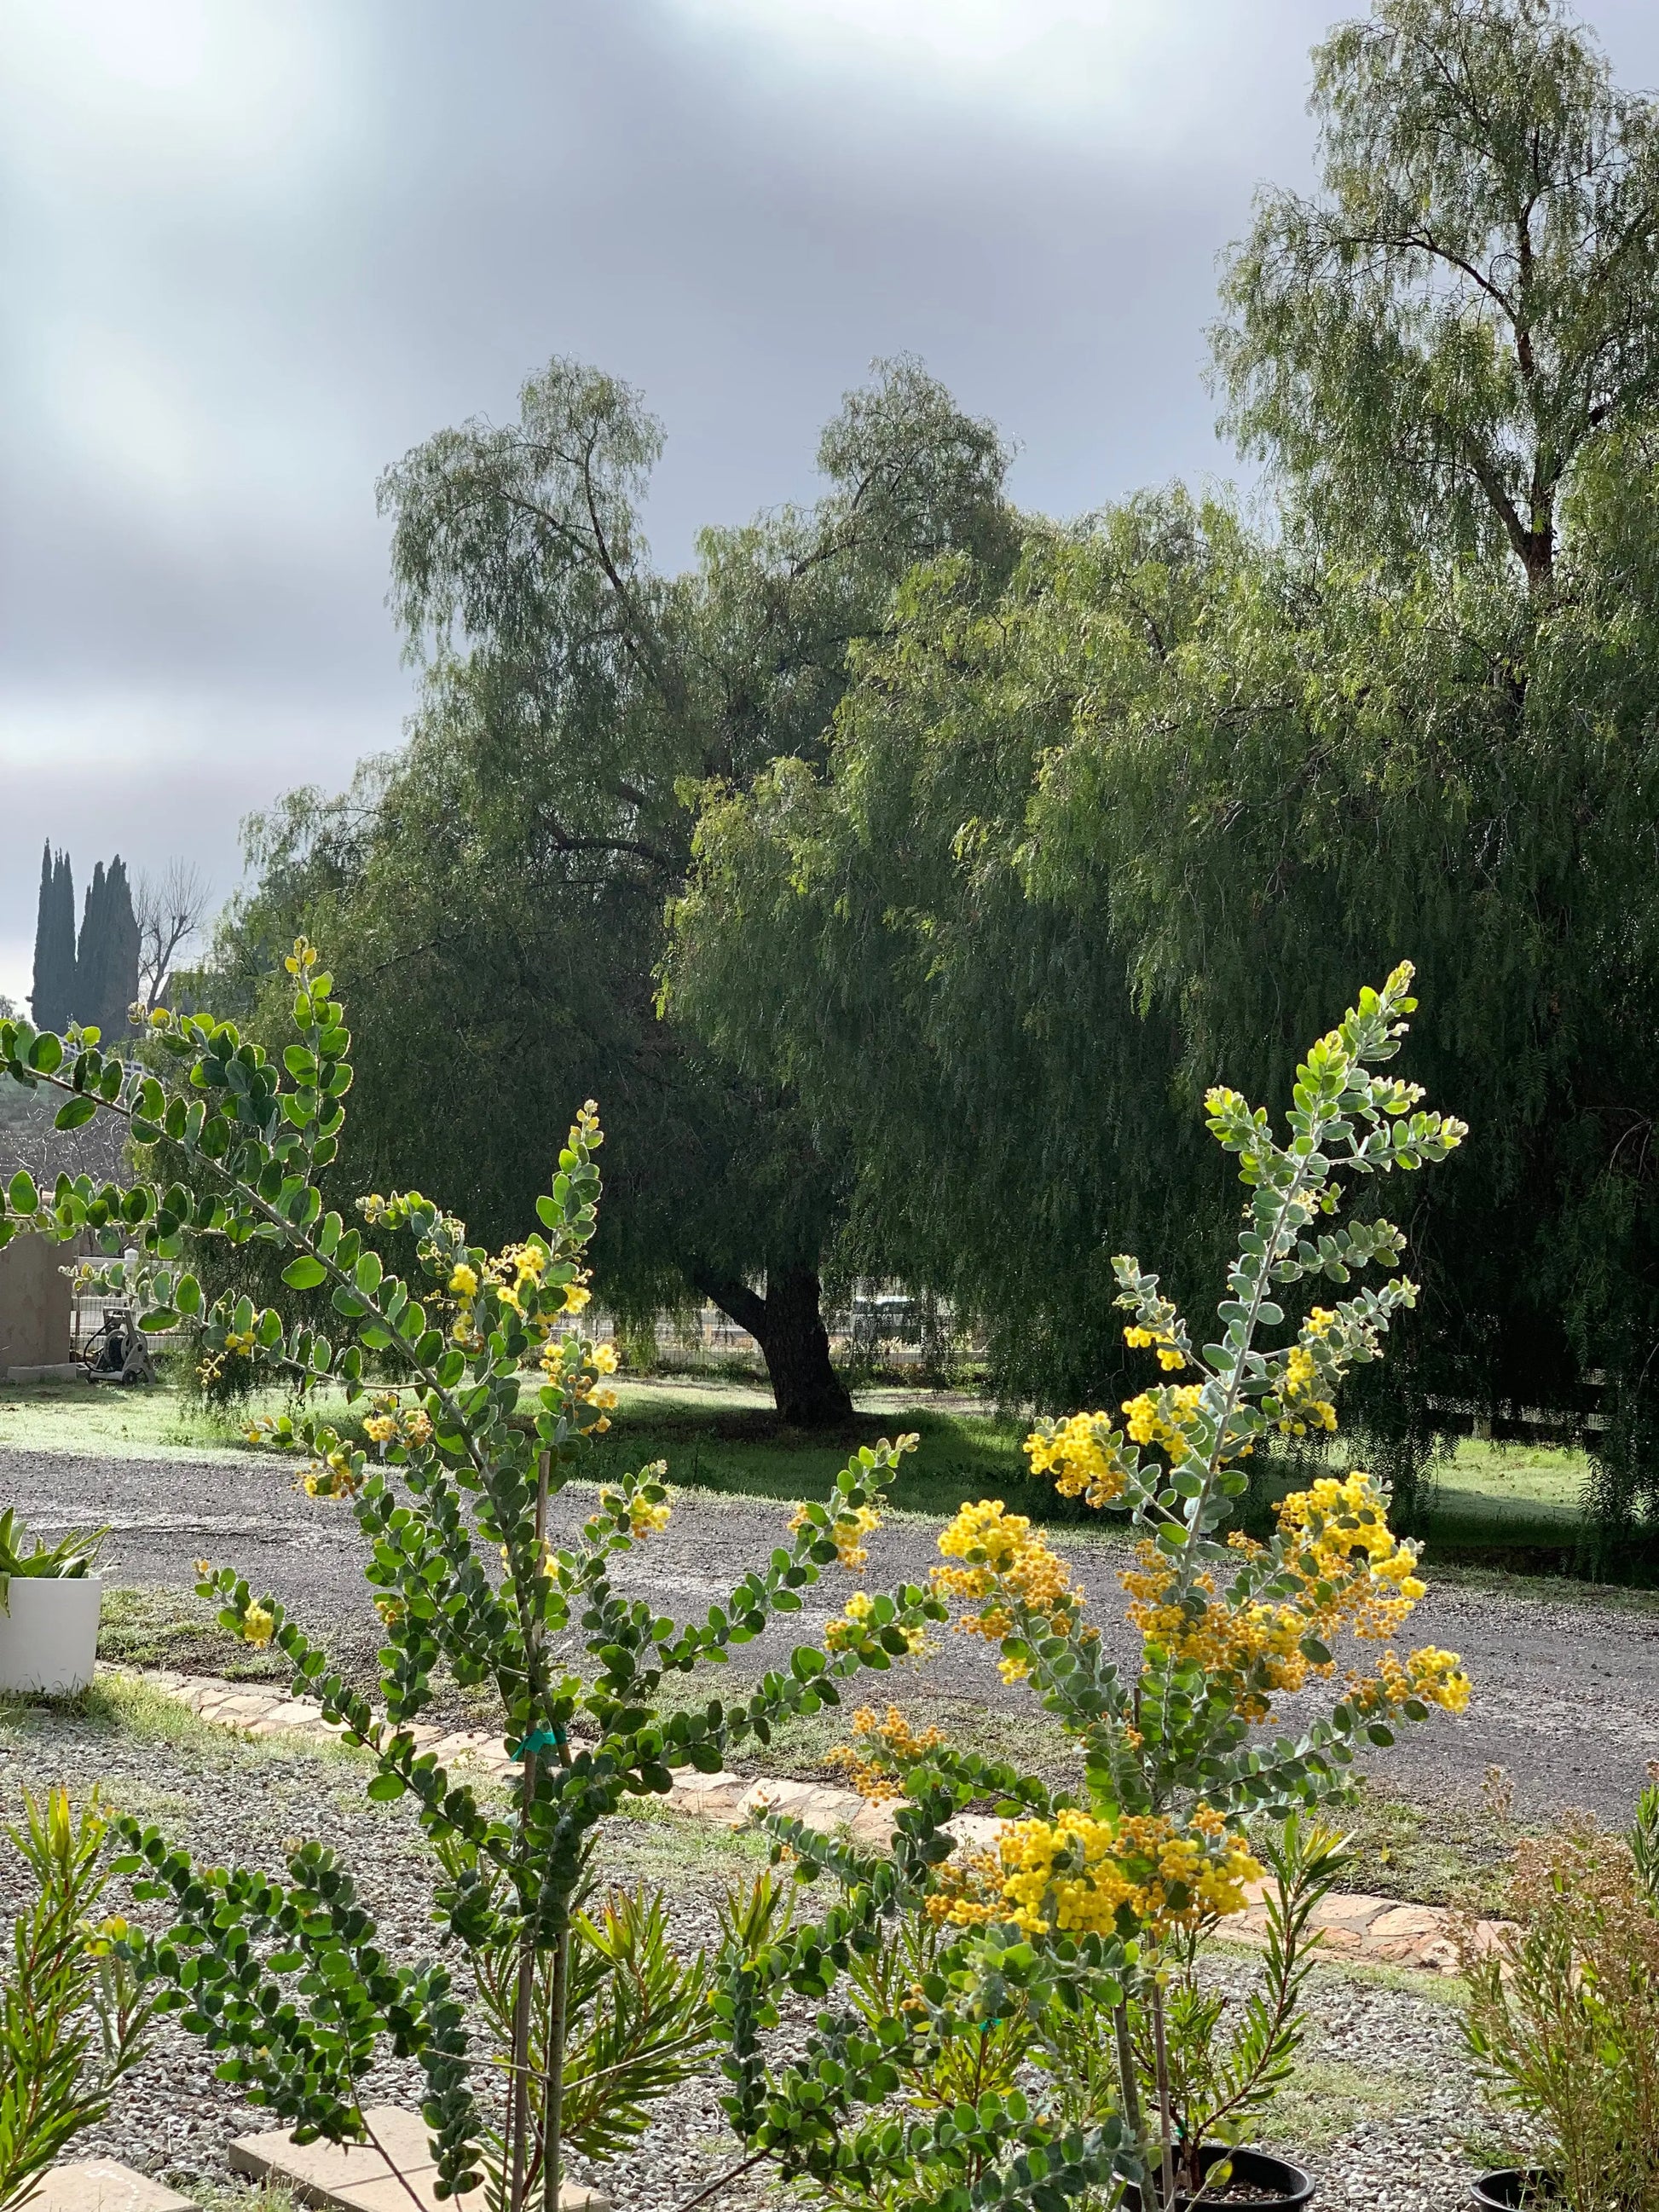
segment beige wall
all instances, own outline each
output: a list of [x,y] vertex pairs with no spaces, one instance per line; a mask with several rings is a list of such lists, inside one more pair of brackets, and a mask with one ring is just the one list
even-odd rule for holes
[[68,1362],[71,1354],[71,1297],[69,1279],[59,1272],[71,1255],[63,1248],[29,1234],[17,1236],[0,1254],[0,1380],[9,1367]]

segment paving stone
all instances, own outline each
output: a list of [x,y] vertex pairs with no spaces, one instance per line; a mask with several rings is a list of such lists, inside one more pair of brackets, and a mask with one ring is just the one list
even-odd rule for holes
[[196,2212],[191,2201],[150,2177],[111,2158],[101,2157],[58,2165],[48,2171],[29,2203],[31,2212]]
[[[380,2151],[368,2145],[338,2145],[322,2141],[296,2146],[288,2130],[278,2129],[234,2138],[227,2156],[232,2170],[258,2179],[277,2179],[287,2182],[301,2201],[319,2206],[340,2206],[346,2189],[367,2181],[390,2179],[392,2168]],[[414,2171],[434,2165],[425,2129],[418,2116],[399,2113],[392,2118],[392,2108],[378,2108],[368,2117],[401,2164]]]
[[308,1734],[316,1729],[321,1719],[321,1707],[312,1702],[305,1700],[285,1700],[272,1706],[247,1729],[248,1735],[258,1736],[299,1732]]
[[1366,1932],[1374,1942],[1387,1942],[1407,1939],[1418,1941],[1441,1935],[1446,1923],[1446,1914],[1433,1907],[1396,1904],[1369,1923]]
[[788,1810],[806,1826],[825,1833],[850,1824],[860,1802],[851,1794],[830,1787],[813,1790]]
[[444,1765],[480,1757],[501,1759],[504,1756],[504,1746],[501,1739],[485,1731],[453,1731],[429,1747],[439,1764]]
[[[298,2199],[328,2212],[441,2212],[445,2202],[435,2196],[436,2172],[426,2126],[419,2115],[393,2106],[376,2106],[363,2115],[376,2141],[368,2145],[295,2144],[289,2131],[278,2130],[237,2138],[229,2148],[231,2168],[257,2179],[270,2179],[287,2182]],[[583,2185],[568,2182],[560,2188],[560,2212],[610,2212],[609,2198]]]
[[1455,1975],[1461,1969],[1461,1957],[1456,1945],[1447,1936],[1438,1936],[1418,1946],[1408,1963],[1423,1970],[1446,1975]]
[[764,1778],[751,1784],[740,1802],[745,1810],[757,1810],[763,1807],[776,1812],[792,1814],[813,1794],[811,1785],[797,1781],[778,1778]]
[[[866,1850],[890,1848],[896,1804],[869,1802],[841,1788],[778,1778],[753,1778],[723,1771],[712,1774],[677,1771],[667,1802],[684,1815],[742,1827],[763,1808],[794,1817],[823,1832],[845,1826],[854,1842]],[[1455,1972],[1459,1964],[1450,1912],[1366,1893],[1337,1893],[1320,1903],[1311,1922],[1324,1948],[1346,1957],[1395,1963],[1439,1974]],[[149,1672],[141,1678],[173,1695],[212,1722],[258,1735],[308,1735],[319,1741],[346,1735],[349,1724],[323,1721],[320,1707],[307,1700],[253,1693],[221,1679]],[[444,1731],[419,1723],[408,1729],[420,1748],[430,1750],[442,1765],[465,1759],[484,1779],[511,1784],[522,1772],[500,1738],[481,1730]],[[1247,1887],[1248,1911],[1226,1924],[1224,1940],[1257,1949],[1266,1942],[1270,1881]],[[945,1825],[962,1846],[975,1850],[993,1849],[1003,1823],[988,1815],[958,1814]],[[359,2162],[345,2186],[391,2185],[406,2207],[410,2197],[383,2168],[370,2174]],[[1497,1944],[1506,1923],[1483,1920],[1474,1937],[1482,1950]],[[378,2197],[373,2204],[353,2202],[349,2212],[392,2212]],[[573,1752],[592,1748],[572,1741]],[[570,2199],[567,2212],[586,2198]],[[593,2212],[605,2203],[595,2195]]]
[[232,1685],[222,1680],[210,1679],[200,1682],[184,1693],[185,1701],[198,1712],[207,1713],[236,1693]]
[[278,1705],[288,1700],[271,1692],[259,1693],[240,1693],[216,1702],[212,1708],[210,1717],[218,1723],[243,1726],[263,1718]]
[[995,1847],[1004,1823],[994,1816],[963,1813],[953,1817],[945,1824],[946,1830],[957,1838],[959,1844],[971,1850],[987,1850]]
[[1389,1911],[1393,1901],[1382,1897],[1357,1893],[1335,1893],[1322,1899],[1311,1916],[1311,1925],[1320,1928],[1366,1929]]
[[1328,1952],[1340,1952],[1346,1955],[1357,1955],[1373,1948],[1364,1929],[1338,1926],[1328,1926],[1314,1931],[1319,1947]]
[[894,1807],[890,1803],[865,1802],[850,1825],[853,1840],[863,1848],[884,1850],[890,1848],[894,1831]]
[[[340,2212],[465,2212],[465,2208],[477,2206],[481,2212],[484,2199],[483,2189],[459,2198],[441,2199],[436,2196],[436,2167],[386,2177],[347,2187],[336,2201]],[[603,2192],[576,2182],[562,2182],[559,2194],[560,2212],[610,2212],[610,2199]]]

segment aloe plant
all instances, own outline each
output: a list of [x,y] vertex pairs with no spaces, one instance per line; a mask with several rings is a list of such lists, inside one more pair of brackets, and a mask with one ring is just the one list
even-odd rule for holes
[[23,1548],[27,1534],[14,1508],[0,1510],[0,1610],[8,1610],[9,1582],[14,1577],[44,1579],[83,1578],[91,1572],[107,1529],[70,1532],[51,1547],[36,1540],[31,1551]]

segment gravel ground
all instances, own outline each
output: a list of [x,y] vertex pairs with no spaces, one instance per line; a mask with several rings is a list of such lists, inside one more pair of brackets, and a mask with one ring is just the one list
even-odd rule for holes
[[[372,1804],[362,1796],[368,1765],[349,1754],[249,1743],[162,1711],[158,1699],[138,1700],[136,1727],[57,1708],[0,1705],[0,1818],[15,1818],[22,1789],[64,1781],[77,1794],[96,1782],[110,1802],[159,1826],[206,1862],[280,1869],[284,1845],[296,1837],[317,1837],[346,1860],[392,1956],[404,1961],[433,1956],[431,1859],[410,1809]],[[234,2136],[271,2128],[273,2118],[216,2078],[205,2047],[169,2019],[157,2023],[151,2053],[121,2087],[106,2124],[76,2140],[76,2156],[109,2154],[179,2185],[228,2183],[227,2148]],[[663,1814],[617,1821],[605,1873],[616,1881],[662,1885],[672,1897],[675,1942],[686,1953],[713,1944],[725,1881],[763,1858],[757,1844],[699,1833],[678,1817]],[[655,2212],[688,2197],[741,2154],[718,2106],[719,2081],[713,2074],[691,2081],[659,2103],[650,2131],[605,2169],[604,2185],[622,2212]],[[364,2102],[417,2103],[418,2070],[388,2060],[364,2082]],[[0,1844],[0,1917],[18,1908],[26,1870],[9,1844]],[[766,2184],[759,2173],[727,2192],[723,2202],[744,2207],[765,2201]],[[601,2179],[571,2160],[579,2179]],[[150,1920],[162,1907],[136,1908]]]
[[[238,1741],[143,1695],[88,1714],[42,1707],[0,1706],[0,1813],[15,1814],[21,1786],[63,1779],[78,1791],[96,1780],[112,1799],[211,1858],[275,1866],[289,1838],[313,1834],[347,1855],[395,1955],[428,1954],[429,1869],[422,1838],[405,1808],[372,1806],[362,1796],[364,1765],[347,1754]],[[1310,2031],[1299,2076],[1261,2140],[1314,2167],[1321,2203],[1376,2212],[1438,2212],[1462,2203],[1480,2154],[1466,2140],[1483,2129],[1479,2093],[1468,2070],[1447,1990],[1389,1986],[1321,1968],[1310,1986]],[[161,2023],[152,2056],[123,2088],[106,2124],[78,2142],[78,2155],[106,2153],[187,2185],[224,2183],[229,2139],[271,2123],[214,2077],[201,2046],[171,2022]],[[718,2109],[719,2080],[710,2072],[665,2099],[641,2142],[596,2175],[621,2212],[668,2212],[734,2162],[737,2149]],[[659,1814],[615,1824],[604,1869],[619,1881],[660,1882],[671,1893],[676,1939],[688,1949],[713,1940],[715,1905],[726,1881],[757,1862],[759,1846]],[[724,2191],[718,2203],[744,2208],[777,2200],[763,2168]],[[393,2063],[366,2085],[375,2101],[412,2102],[414,2081]],[[21,1862],[0,1848],[0,1915],[18,1903]],[[1243,1956],[1219,1954],[1213,1972],[1242,1994],[1253,1968]]]
[[[1370,1763],[1387,1791],[1428,1804],[1476,1802],[1489,1764],[1509,1771],[1519,1817],[1545,1819],[1567,1806],[1587,1806],[1609,1822],[1626,1820],[1650,1759],[1659,1757],[1659,1602],[1570,1584],[1491,1585],[1441,1578],[1413,1617],[1413,1638],[1460,1651],[1475,1683],[1475,1700],[1462,1722],[1437,1716]],[[297,1492],[289,1464],[253,1454],[213,1460],[110,1460],[0,1448],[0,1504],[15,1504],[27,1523],[51,1535],[68,1526],[112,1525],[106,1571],[114,1583],[176,1589],[191,1584],[197,1555],[238,1566],[257,1589],[270,1589],[354,1672],[367,1676],[380,1636],[361,1578],[362,1544],[348,1510]],[[670,1528],[619,1566],[617,1584],[678,1617],[699,1617],[781,1539],[788,1508],[689,1491],[679,1495]],[[1002,1686],[982,1644],[947,1637],[927,1671],[930,1687],[989,1708],[1018,1712],[1025,1693]],[[1120,1621],[1119,1550],[1089,1534],[1055,1532],[1095,1601],[1095,1618],[1127,1657],[1133,1640]],[[845,1583],[833,1570],[797,1615],[732,1656],[734,1680],[764,1671],[796,1639],[820,1638],[825,1617],[844,1601]],[[872,1541],[867,1587],[923,1577],[937,1559],[935,1522],[894,1517]],[[555,1504],[556,1527],[580,1520],[588,1494],[575,1486]]]

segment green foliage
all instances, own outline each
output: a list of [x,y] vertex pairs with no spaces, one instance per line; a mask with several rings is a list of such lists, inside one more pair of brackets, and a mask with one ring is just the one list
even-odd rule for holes
[[[590,2161],[600,2162],[645,2129],[651,2102],[699,2068],[708,2046],[708,1976],[702,1956],[683,1964],[670,1946],[665,1909],[660,1893],[617,1892],[605,1898],[596,1914],[578,1910],[572,1917],[564,2003],[568,2025],[562,2065],[562,2132],[564,2141]],[[503,1943],[475,1954],[479,1994],[502,2048],[512,2048],[519,1978],[516,1949]],[[535,2087],[532,2109],[541,2110],[541,2080],[551,2063],[546,2029],[554,2014],[553,1957],[538,1958],[529,2006],[530,2032],[526,2058]],[[538,2130],[525,2179],[532,2198],[541,2181],[542,2139]]]
[[37,1578],[80,1578],[92,1572],[105,1532],[70,1532],[51,1547],[37,1538],[30,1550],[22,1549],[27,1534],[13,1507],[0,1510],[0,1610],[6,1610],[9,1580],[14,1577]]
[[1547,2158],[1571,2212],[1650,2202],[1659,2144],[1659,1915],[1653,1838],[1659,1830],[1659,1786],[1649,1784],[1627,1837],[1603,1835],[1589,1814],[1568,1814],[1553,1833],[1519,1844],[1508,1904],[1511,1921],[1498,1929],[1470,1920],[1463,1930],[1463,1964],[1470,1992],[1465,2033],[1470,2051],[1496,2100],[1526,2116],[1547,2133]]
[[61,850],[54,854],[49,842],[43,851],[33,957],[33,975],[30,1005],[35,1020],[41,1028],[55,1030],[67,1025],[71,1016],[75,989],[76,945],[73,881],[69,855]]
[[[597,1118],[584,1109],[535,1207],[541,1228],[495,1255],[418,1192],[360,1200],[361,1229],[325,1205],[319,1178],[336,1162],[352,1075],[343,1004],[303,939],[288,957],[291,1038],[278,1059],[209,1015],[152,1015],[153,1069],[10,1019],[0,1024],[0,1060],[11,1080],[98,1101],[146,1152],[166,1145],[173,1177],[97,1188],[85,1176],[11,1188],[0,1231],[90,1241],[106,1259],[92,1279],[132,1301],[148,1328],[197,1319],[210,1352],[246,1358],[296,1386],[296,1405],[267,1429],[313,1455],[307,1489],[349,1501],[372,1553],[367,1571],[386,1626],[380,1711],[346,1684],[275,1598],[204,1562],[198,1595],[217,1599],[221,1625],[287,1657],[294,1681],[375,1759],[372,1800],[411,1796],[444,1866],[439,1925],[494,1974],[514,1961],[511,2038],[482,2059],[447,1967],[393,1961],[334,1855],[314,1843],[295,1850],[283,1879],[240,1868],[201,1869],[154,1828],[119,1823],[137,1896],[172,1905],[172,1927],[125,1942],[140,1974],[223,2058],[220,2072],[307,2138],[364,2139],[359,2087],[380,2045],[419,2067],[441,2191],[466,2191],[489,2176],[489,2203],[522,2212],[532,2165],[557,2183],[567,2059],[574,2119],[592,2143],[613,2142],[641,2124],[646,2101],[693,2062],[698,1972],[669,1961],[649,1911],[576,1926],[598,1831],[629,1797],[668,1791],[675,1766],[717,1771],[730,1746],[766,1739],[774,1721],[836,1704],[839,1683],[865,1668],[885,1670],[945,1608],[920,1589],[880,1595],[832,1654],[805,1646],[744,1697],[660,1711],[664,1677],[691,1675],[788,1613],[875,1508],[908,1441],[861,1447],[839,1476],[832,1500],[803,1509],[784,1543],[701,1622],[678,1626],[616,1591],[611,1564],[662,1525],[670,1510],[659,1464],[605,1486],[576,1539],[556,1551],[546,1539],[547,1502],[609,1420],[611,1357],[578,1333],[599,1193]],[[491,1686],[523,1778],[506,1814],[447,1773],[412,1735],[441,1663],[462,1687]],[[240,1294],[207,1300],[191,1257],[208,1241],[278,1252],[301,1320]],[[315,1413],[307,1394],[326,1383],[372,1407],[357,1444]],[[510,2068],[507,2128],[492,2128],[476,2076],[487,2063]],[[368,1227],[405,1236],[415,1261],[408,1280],[364,1240]],[[579,1670],[553,1647],[571,1629],[586,1658]],[[597,2100],[604,2050],[618,2054]]]
[[44,1804],[25,1788],[23,1823],[4,1831],[27,1865],[34,1889],[33,1902],[14,1918],[0,2008],[0,2212],[18,2212],[33,2196],[42,2176],[78,2135],[106,2117],[116,2084],[143,2057],[150,2008],[120,1950],[126,1923],[112,1918],[95,1929],[90,1921],[109,1881],[106,1845],[110,1824],[94,1790],[76,1814],[62,1788],[49,1791]]
[[1553,575],[1561,500],[1597,444],[1651,416],[1659,398],[1659,111],[1650,99],[1620,92],[1589,32],[1551,0],[1376,0],[1368,18],[1341,24],[1316,52],[1312,109],[1320,122],[1323,192],[1316,201],[1273,189],[1261,194],[1251,237],[1232,255],[1222,290],[1231,319],[1214,333],[1218,368],[1232,401],[1227,420],[1246,449],[1272,458],[1325,543],[1414,563],[1422,550],[1514,556],[1535,587]]
[[1417,1223],[1426,1325],[1409,1332],[1387,1389],[1360,1386],[1354,1405],[1380,1472],[1409,1475],[1449,1407],[1546,1407],[1566,1424],[1601,1409],[1607,1506],[1628,1513],[1656,1467],[1650,1352],[1659,1325],[1659,1211],[1644,1127],[1659,1023],[1659,921],[1649,858],[1659,784],[1654,737],[1656,478],[1637,440],[1582,486],[1563,561],[1572,586],[1540,606],[1504,574],[1466,568],[1386,583],[1254,544],[1225,514],[1175,498],[1139,502],[1077,534],[1036,538],[994,610],[956,567],[919,572],[901,595],[892,637],[864,654],[823,777],[789,763],[702,818],[698,872],[678,910],[670,982],[681,1013],[750,1072],[789,1079],[859,1162],[852,1216],[910,1280],[930,1283],[987,1325],[995,1381],[1044,1405],[1121,1400],[1129,1380],[1112,1330],[1109,1249],[1157,1241],[1176,1297],[1191,1297],[1224,1252],[1230,1226],[1202,1161],[1196,1102],[1219,1065],[1259,1091],[1289,1079],[1295,1044],[1378,947],[1413,949],[1432,1015],[1417,1040],[1426,1080],[1453,1085],[1483,1143],[1427,1196]]
[[669,1006],[752,1079],[787,1083],[857,1164],[846,1248],[859,1265],[934,1288],[987,1332],[993,1383],[1011,1397],[1057,1405],[1128,1382],[1116,1341],[1109,1250],[1140,1243],[1167,1250],[1183,1291],[1211,1275],[1227,1228],[1204,1176],[1201,1132],[1169,1110],[1181,1031],[1161,1005],[1142,1016],[1112,930],[1104,852],[1074,898],[1034,887],[1030,811],[1048,754],[1117,703],[1092,695],[1096,672],[1117,673],[1132,702],[1143,661],[1176,647],[1202,611],[1205,576],[1237,538],[1224,519],[1178,500],[1123,510],[1095,533],[1034,537],[1005,593],[988,605],[988,577],[963,557],[915,572],[897,594],[889,636],[862,647],[825,773],[781,761],[746,793],[711,799],[697,824],[697,869],[673,917]]
[[[258,887],[224,936],[221,957],[264,1034],[276,1035],[271,976],[297,929],[326,936],[347,988],[360,988],[356,1175],[462,1194],[482,1235],[495,1241],[526,1212],[558,1133],[550,1101],[596,1094],[607,1099],[614,1169],[599,1255],[611,1304],[628,1316],[709,1296],[760,1340],[788,1417],[822,1425],[851,1410],[830,1370],[818,1311],[817,1275],[835,1239],[848,1170],[816,1121],[771,1079],[744,1080],[657,1012],[664,904],[684,879],[696,794],[709,783],[741,787],[776,756],[822,758],[829,721],[845,686],[849,641],[879,630],[893,587],[915,560],[967,545],[992,574],[1012,552],[1000,442],[911,363],[891,364],[848,402],[822,441],[825,496],[743,527],[705,532],[693,571],[670,578],[649,566],[636,508],[663,434],[629,387],[566,361],[526,383],[517,422],[446,430],[406,456],[380,487],[393,526],[393,600],[412,648],[428,659],[424,695],[407,750],[367,769],[343,799],[296,793],[258,830],[250,856]],[[479,1065],[512,1070],[523,1114],[508,1131],[476,1080]]]
[[[1176,2187],[1196,2194],[1205,2179],[1204,2147],[1237,2147],[1264,2117],[1291,2076],[1305,2033],[1300,1999],[1315,1961],[1314,1911],[1349,1864],[1340,1839],[1321,1824],[1292,1814],[1262,1838],[1270,1879],[1266,1893],[1266,1950],[1261,1980],[1236,2007],[1224,1992],[1202,1985],[1196,1970],[1197,1943],[1189,1932],[1176,1942],[1165,1980],[1153,1984],[1133,2011],[1133,2049],[1142,2102],[1148,2112],[1166,2111]],[[1059,2081],[1098,2080],[1098,2044],[1073,2030]],[[1212,2186],[1227,2177],[1209,2168]]]
[[[1116,2002],[1127,1961],[1120,1943],[1060,1941],[1040,1954],[1011,1929],[967,1936],[929,1912],[955,1839],[941,1826],[961,1800],[952,1787],[921,1776],[898,1814],[890,1856],[868,1856],[781,1817],[768,1822],[805,1881],[830,1875],[841,1894],[817,1923],[796,1920],[787,1886],[769,1875],[727,1906],[714,2010],[720,2024],[727,2116],[750,2150],[750,2164],[769,2161],[782,2179],[806,2179],[835,2206],[940,2207],[944,2212],[1004,2205],[1047,2212],[1143,2171],[1117,2112],[1091,2114],[1085,2125],[1036,2108],[1014,2075],[1043,2045],[1044,2025],[1056,2014]],[[788,1996],[823,2004],[803,2050],[769,2064],[767,2044]],[[988,1768],[981,1780],[1046,1804],[1046,1794]]]
[[[1358,1747],[1392,1742],[1395,1721],[1464,1710],[1470,1687],[1455,1653],[1386,1650],[1295,1739],[1267,1735],[1277,1698],[1334,1674],[1340,1635],[1385,1644],[1423,1595],[1413,1549],[1389,1530],[1386,1496],[1359,1470],[1285,1499],[1269,1541],[1220,1538],[1250,1455],[1272,1436],[1335,1423],[1329,1395],[1347,1370],[1378,1360],[1391,1320],[1416,1294],[1396,1273],[1401,1234],[1377,1218],[1336,1227],[1342,1183],[1444,1160],[1465,1134],[1462,1123],[1422,1109],[1419,1087],[1374,1069],[1396,1056],[1413,1001],[1403,965],[1311,1047],[1298,1068],[1285,1139],[1235,1091],[1211,1090],[1207,1121],[1249,1194],[1212,1340],[1200,1347],[1158,1280],[1127,1255],[1114,1261],[1130,1344],[1154,1352],[1165,1378],[1122,1409],[1042,1425],[1027,1443],[1034,1468],[1094,1506],[1124,1504],[1143,1538],[1125,1583],[1144,1648],[1138,1669],[1120,1668],[1042,1537],[997,1500],[966,1505],[941,1536],[933,1588],[970,1606],[957,1624],[1000,1648],[1004,1680],[1024,1680],[1084,1755],[1078,1793],[864,1713],[855,1775],[867,1796],[902,1795],[890,1859],[875,1856],[775,1816],[765,1823],[808,1881],[830,1874],[842,1895],[817,1923],[785,1923],[775,1892],[765,1884],[730,1914],[720,1969],[728,2113],[750,2149],[849,2206],[866,2197],[896,2207],[994,2202],[1020,2159],[1060,2157],[1056,2200],[1115,2176],[1169,2209],[1202,2179],[1204,2140],[1231,2144],[1285,2079],[1297,2045],[1313,1909],[1344,1863],[1340,1842],[1310,1814],[1344,1791]],[[1195,1976],[1197,1942],[1244,1905],[1262,1824],[1276,1825],[1265,1976],[1228,2033]],[[828,2001],[805,2052],[767,2056],[782,1988]],[[944,1820],[988,1799],[1004,1820],[994,1854],[952,1854]],[[1279,1298],[1298,1285],[1347,1283],[1371,1265],[1390,1278],[1290,1322]],[[956,2136],[878,2115],[902,2085],[921,2112],[950,2111]],[[1028,2063],[1048,2073],[1052,2093],[1030,2108],[1015,2078]],[[971,2077],[979,2104],[951,2101]]]

